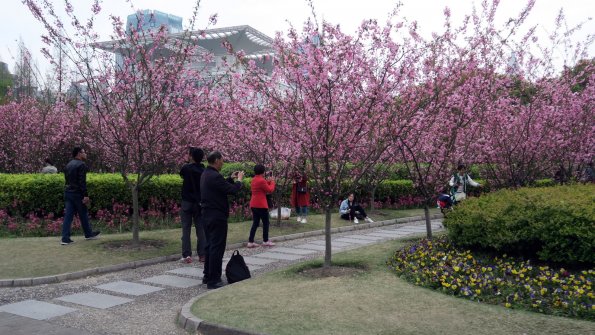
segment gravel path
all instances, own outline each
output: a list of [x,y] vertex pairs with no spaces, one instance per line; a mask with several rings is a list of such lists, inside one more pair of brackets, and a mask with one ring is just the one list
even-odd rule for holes
[[[184,264],[177,262],[168,262],[65,282],[30,287],[0,288],[0,334],[33,334],[37,328],[45,334],[77,333],[82,334],[187,334],[176,322],[179,310],[188,301],[206,291],[206,286],[199,283],[187,288],[175,287],[144,281],[154,276],[172,276],[174,280],[201,280],[194,274],[183,274],[179,273],[194,268],[195,273],[200,263]],[[321,245],[324,235],[281,242],[272,248],[239,249],[244,257],[270,252],[277,256],[291,255],[296,246],[311,245]],[[398,230],[403,234],[414,234],[426,229],[424,222],[418,221],[400,225],[387,226],[333,234],[333,241],[366,234]],[[299,262],[322,256],[324,251],[319,250],[307,255],[300,255],[300,260],[274,260],[267,264],[261,264],[260,260],[269,261],[272,259],[258,256],[248,257],[259,263],[258,268],[252,271],[253,277]],[[23,313],[31,313],[37,305],[20,306],[28,300],[34,300],[33,304],[39,302],[53,304],[41,307],[41,314],[51,311],[54,305],[58,308],[68,307],[74,310],[62,315],[35,320],[29,317],[17,316],[11,308],[24,309]],[[162,290],[140,295],[131,295],[132,291],[116,292],[96,287],[105,284],[112,284],[121,281],[146,285]],[[109,295],[105,303],[115,303],[111,299],[118,299],[119,305],[95,307],[89,307],[84,304],[99,304],[103,298],[97,293]],[[340,250],[347,250],[366,245],[352,241],[335,244],[344,246]],[[433,220],[434,230],[441,228],[440,220]],[[78,298],[83,299],[83,304],[69,302]],[[229,258],[233,250],[228,250],[224,258]],[[397,237],[387,237],[377,241],[378,242]],[[372,238],[368,236],[370,243],[375,243]],[[275,252],[276,247],[284,252]],[[176,269],[178,273],[167,273]],[[75,294],[83,294],[82,298]]]

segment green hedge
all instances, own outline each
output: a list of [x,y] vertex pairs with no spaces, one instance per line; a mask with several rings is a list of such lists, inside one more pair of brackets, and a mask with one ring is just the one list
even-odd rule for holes
[[[64,188],[64,176],[60,174],[0,174],[0,209],[6,209],[13,215],[21,215],[42,210],[46,212],[62,213],[64,208],[63,192]],[[90,211],[95,212],[100,209],[106,209],[111,208],[113,203],[131,204],[131,194],[120,174],[99,174],[89,173],[87,177],[87,185],[91,200]],[[171,200],[179,201],[182,181],[179,175],[162,175],[154,177],[142,187],[139,195],[141,206],[147,207],[151,198],[158,200]]]
[[469,199],[461,204],[444,219],[450,239],[456,244],[463,247],[479,247],[527,257],[537,257],[542,260],[570,264],[595,264],[595,185],[573,185],[542,188],[525,188],[517,190],[502,190],[476,198]]
[[[23,216],[32,212],[38,213],[42,211],[60,215],[64,209],[63,191],[64,187],[64,176],[60,174],[0,174],[0,209],[5,209],[12,215]],[[131,205],[131,195],[122,178],[119,174],[101,174],[89,173],[87,180],[89,195],[91,199],[90,211],[94,213],[100,209],[110,209],[114,203]],[[176,174],[155,176],[148,182],[142,186],[139,194],[141,207],[147,208],[151,198],[163,203],[168,200],[179,202],[182,179]],[[376,193],[376,200],[393,199],[414,195],[413,183],[408,180],[389,180],[381,183],[378,187]],[[247,176],[244,180],[244,189],[236,196],[231,199],[234,203],[248,203],[250,196],[250,186],[251,178]],[[282,190],[283,205],[289,202],[291,187]],[[353,186],[346,182],[342,187],[344,195],[353,191]],[[362,199],[368,198],[368,194],[364,191],[360,191],[358,195]],[[238,166],[229,168],[230,171],[236,170]]]

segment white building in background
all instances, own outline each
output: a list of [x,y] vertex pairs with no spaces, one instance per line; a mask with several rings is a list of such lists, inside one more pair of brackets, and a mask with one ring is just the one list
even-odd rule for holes
[[[190,60],[190,66],[199,69],[204,69],[212,75],[219,75],[224,59],[229,57],[228,51],[223,46],[224,41],[229,43],[236,52],[243,51],[247,58],[258,60],[257,64],[268,71],[272,71],[273,57],[272,38],[257,30],[247,25],[202,30],[186,31],[182,30],[182,18],[157,11],[144,10],[136,14],[132,14],[127,17],[127,32],[131,32],[129,28],[135,26],[146,34],[156,30],[162,26],[166,29],[169,38],[179,40],[194,45],[200,53],[207,53],[213,55],[212,62],[204,63],[201,56]],[[96,44],[98,48],[109,51],[114,52],[117,66],[121,66],[125,55],[132,51],[120,41],[109,41]],[[175,51],[173,44],[168,44],[158,53],[164,57]],[[146,43],[151,43],[151,36],[145,36]]]

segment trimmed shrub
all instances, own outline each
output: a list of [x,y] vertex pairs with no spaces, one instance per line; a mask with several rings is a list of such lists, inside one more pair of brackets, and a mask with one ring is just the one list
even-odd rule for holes
[[517,190],[502,190],[476,198],[469,199],[461,204],[445,218],[444,224],[448,227],[448,234],[452,242],[461,247],[478,247],[531,258],[536,257],[544,261],[572,264],[595,264],[595,185],[574,185],[542,188],[525,188]]
[[[60,174],[0,174],[0,208],[6,209],[12,215],[24,215],[28,213],[41,211],[60,214],[64,211],[64,176]],[[100,174],[88,173],[87,178],[87,184],[89,195],[91,199],[90,210],[93,214],[98,210],[112,207],[113,203],[126,204],[131,205],[131,193],[120,175],[116,174]],[[150,199],[179,201],[182,181],[180,175],[162,175],[154,177],[148,182],[142,186],[139,194],[141,207],[148,208]]]

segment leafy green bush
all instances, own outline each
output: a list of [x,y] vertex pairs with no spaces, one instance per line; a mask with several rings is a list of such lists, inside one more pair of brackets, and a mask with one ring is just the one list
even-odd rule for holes
[[477,198],[469,199],[461,204],[445,218],[445,224],[448,228],[448,234],[454,244],[465,247],[479,247],[527,257],[537,257],[542,260],[570,264],[595,264],[595,185],[574,185],[540,188],[525,188],[517,190],[502,190]]
[[[11,215],[24,215],[31,212],[36,212],[41,210],[58,214],[64,211],[64,176],[60,174],[0,174],[0,208],[7,209]],[[117,174],[99,174],[89,173],[87,180],[88,193],[91,200],[90,211],[94,213],[100,209],[111,208],[113,203],[126,204],[131,204],[131,194],[121,176]],[[171,199],[179,200],[182,181],[180,175],[164,175],[154,177],[140,188],[140,205],[145,208],[148,206],[150,199],[165,200]]]
[[541,179],[535,180],[535,181],[532,186],[537,187],[542,187],[555,186],[556,184],[556,183],[553,179],[547,178],[549,179]]
[[[0,210],[4,210],[10,216],[24,217],[31,213],[42,216],[48,213],[53,213],[57,216],[61,216],[64,210],[64,176],[60,174],[0,174]],[[88,193],[91,199],[90,210],[92,216],[100,210],[113,210],[114,205],[127,208],[131,206],[131,192],[119,174],[104,174],[88,173],[87,178]],[[148,209],[152,203],[179,203],[181,190],[182,178],[177,174],[154,176],[149,182],[141,186],[139,194],[141,208]],[[394,202],[402,198],[414,196],[415,192],[412,182],[408,180],[388,180],[381,183],[376,190],[376,201],[383,201],[388,200]],[[234,206],[247,206],[251,195],[250,186],[252,177],[245,177],[243,182],[244,187],[236,196],[229,197]],[[223,175],[229,175],[232,171],[241,170],[248,171],[247,165],[242,163],[230,163],[225,166],[227,170],[223,171]],[[282,206],[289,205],[291,190],[291,183],[286,188],[280,189]],[[353,184],[347,180],[342,187],[345,194],[353,191]],[[358,199],[368,199],[369,195],[366,190],[356,190]],[[312,197],[312,209],[316,209],[315,198]]]

